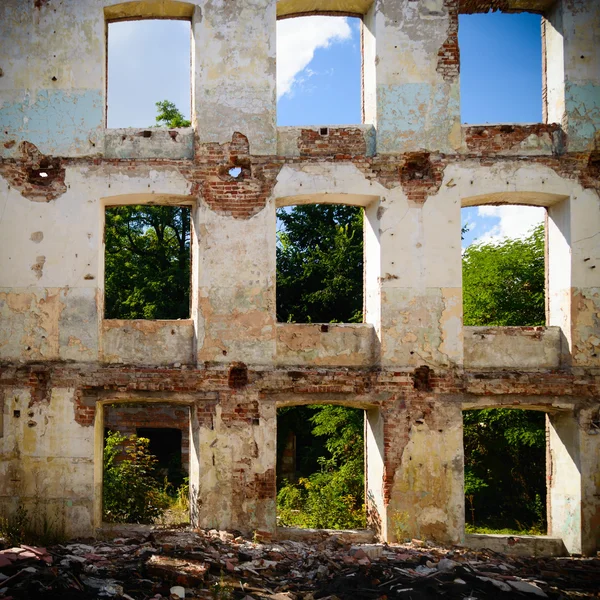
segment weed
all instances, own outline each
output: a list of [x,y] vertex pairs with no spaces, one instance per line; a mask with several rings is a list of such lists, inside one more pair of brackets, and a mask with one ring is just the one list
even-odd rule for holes
[[28,512],[20,502],[16,511],[13,515],[6,517],[0,517],[0,537],[4,538],[10,546],[16,546],[26,541],[27,537],[27,524],[29,521],[29,517]]
[[230,584],[225,581],[224,576],[222,571],[221,573],[220,580],[212,585],[211,590],[211,594],[214,600],[229,600],[233,598],[233,588]]
[[400,542],[410,538],[409,525],[408,525],[410,517],[408,511],[393,511],[390,518],[396,542]]

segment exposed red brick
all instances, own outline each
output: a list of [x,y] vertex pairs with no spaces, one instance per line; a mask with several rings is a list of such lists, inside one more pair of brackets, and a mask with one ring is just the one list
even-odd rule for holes
[[35,202],[49,202],[61,196],[66,191],[65,178],[65,171],[60,159],[42,155],[34,144],[27,142],[21,142],[19,148],[21,152],[21,159],[17,161],[8,159],[0,162],[0,174],[7,179],[10,185],[18,189],[23,196]]
[[538,123],[527,125],[516,125],[510,124],[496,125],[469,126],[464,128],[465,136],[465,141],[469,150],[488,154],[500,154],[504,151],[518,148],[520,143],[532,135],[540,137],[546,135],[553,139],[553,147],[556,152],[561,149],[562,129],[559,124]]
[[361,129],[352,127],[342,128],[325,127],[320,130],[306,129],[302,129],[298,142],[301,157],[327,157],[344,156],[349,158],[356,156],[364,156],[367,151],[367,147],[363,131]]
[[453,81],[458,77],[460,70],[460,56],[458,40],[458,0],[445,0],[444,4],[448,12],[448,33],[445,41],[438,53],[438,61],[436,69],[446,81]]

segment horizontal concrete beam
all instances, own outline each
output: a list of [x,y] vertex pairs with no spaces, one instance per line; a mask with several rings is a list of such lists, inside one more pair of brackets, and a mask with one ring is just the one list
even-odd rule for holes
[[142,129],[132,128],[106,129],[104,143],[104,158],[146,159],[151,158],[180,159],[191,159],[194,155],[194,128],[182,128],[172,129],[150,127]]
[[560,363],[561,335],[560,327],[464,327],[464,364],[466,368],[491,368],[532,369],[557,368]]
[[378,354],[376,350],[377,337],[373,326],[369,324],[289,324],[277,324],[277,364],[283,366],[301,366],[305,365],[359,367],[368,367],[373,365]]

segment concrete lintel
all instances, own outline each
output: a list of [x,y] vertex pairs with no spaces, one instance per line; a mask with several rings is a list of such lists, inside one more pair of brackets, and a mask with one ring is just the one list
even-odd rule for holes
[[192,127],[171,129],[165,128],[150,127],[146,128],[128,128],[106,129],[104,143],[104,158],[135,159],[161,158],[168,159],[191,159],[194,155],[194,131]]

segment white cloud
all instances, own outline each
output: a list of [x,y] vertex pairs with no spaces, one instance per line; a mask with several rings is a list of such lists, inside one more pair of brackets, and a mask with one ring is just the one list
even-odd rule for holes
[[[544,220],[545,209],[540,207],[522,206],[513,205],[507,206],[493,206],[486,205],[478,207],[478,217],[494,217],[499,219],[499,222],[490,228],[477,238],[477,242],[487,243],[500,241],[504,238],[522,238],[527,236],[533,228]],[[484,223],[478,223],[484,227]]]
[[300,75],[310,63],[317,48],[327,48],[332,44],[350,40],[352,36],[352,31],[347,19],[338,17],[312,16],[289,19],[284,19],[277,22],[277,93],[278,99],[286,94],[290,94],[295,83],[297,83]]

